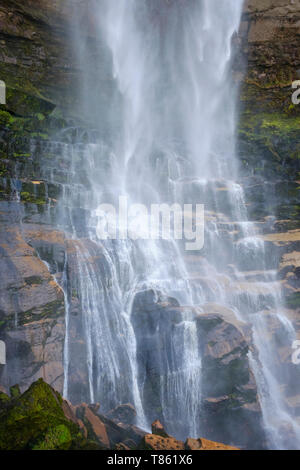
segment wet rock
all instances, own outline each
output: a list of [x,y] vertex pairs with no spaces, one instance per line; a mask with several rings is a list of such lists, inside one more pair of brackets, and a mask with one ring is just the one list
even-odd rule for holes
[[279,277],[283,280],[283,284],[284,292],[286,296],[286,305],[291,309],[298,311],[300,308],[300,251],[289,251],[282,256],[279,268]]
[[200,450],[225,450],[229,451],[234,450],[239,450],[238,448],[230,446],[226,446],[226,445],[211,441],[203,438],[195,439],[188,438],[185,443],[185,448],[188,450],[193,450],[191,451]]
[[222,441],[226,435],[228,444],[235,442],[241,447],[246,447],[252,445],[261,445],[263,433],[261,421],[261,413],[255,380],[250,367],[248,355],[249,351],[249,338],[238,323],[220,315],[211,313],[197,316],[199,335],[201,339],[203,384],[202,394],[204,406],[202,418],[206,436],[215,441]]
[[0,371],[0,381],[4,386],[9,387],[17,381],[23,391],[33,381],[40,377],[44,378],[56,388],[62,391],[63,377],[63,367],[62,363],[65,325],[64,318],[64,296],[62,290],[45,265],[38,256],[36,251],[27,242],[21,227],[14,224],[9,224],[9,220],[1,226],[0,235],[0,266],[4,276],[4,281],[0,287],[0,330],[2,335],[1,339],[5,341],[6,345],[7,364]]
[[118,406],[114,409],[108,412],[106,416],[107,416],[107,418],[111,419],[117,422],[121,422],[127,424],[133,424],[135,421],[137,412],[132,404],[124,404]]
[[157,420],[153,422],[151,426],[152,430],[152,434],[161,436],[162,437],[168,438],[169,437],[160,421],[158,420]]
[[105,425],[108,436],[112,447],[116,445],[121,442],[124,442],[129,439],[129,440],[134,442],[136,447],[139,445],[142,439],[146,434],[146,432],[136,426],[122,423],[117,423],[107,418],[106,416],[100,415],[101,420]]
[[139,450],[184,450],[185,448],[183,442],[171,437],[163,437],[158,435],[148,434],[142,440],[141,444],[139,446]]
[[[75,406],[67,400],[63,400],[59,393],[39,378],[25,393],[12,399],[0,392],[0,450],[102,450],[110,448],[118,450],[182,450],[186,449],[197,450],[200,446],[202,450],[213,450],[217,449],[230,450],[227,446],[202,439],[194,440],[188,439],[185,444],[171,436],[162,436],[155,434],[147,434],[138,428],[122,423],[117,424],[106,417],[97,414],[85,403]],[[153,428],[161,430],[161,423],[153,423]]]
[[[300,107],[292,104],[292,83],[299,79],[300,59],[298,44],[300,10],[298,1],[292,2],[285,0],[278,2],[271,0],[262,1],[248,0],[245,5],[238,41],[240,47],[234,66],[237,80],[241,81],[241,95],[242,109],[238,137],[241,168],[244,177],[243,181],[248,204],[248,211],[252,220],[261,220],[267,215],[274,214],[277,220],[276,224],[278,231],[293,229],[299,228],[299,186],[297,182],[299,175],[299,125]],[[251,183],[246,179],[250,177],[257,179]],[[241,73],[246,62],[248,67]]]
[[89,408],[95,413],[97,413],[99,411],[100,407],[100,403],[92,403],[94,404],[89,404]]
[[107,433],[105,425],[101,420],[99,416],[94,413],[90,407],[85,404],[77,407],[76,410],[76,416],[83,422],[88,434],[87,433],[88,438],[95,441],[105,449],[110,447],[110,442]]
[[130,450],[130,447],[128,446],[124,443],[120,443],[116,445],[115,448],[118,451],[126,450]]
[[24,235],[28,244],[38,253],[41,259],[49,264],[52,269],[52,273],[62,272],[64,268],[66,247],[65,244],[65,235],[63,232],[56,230],[50,226],[43,226],[36,224],[26,224],[24,227]]
[[0,450],[29,450],[33,449],[40,450],[47,450],[58,449],[56,450],[99,448],[94,442],[90,443],[83,436],[79,427],[65,416],[62,406],[63,401],[60,395],[52,388],[41,379],[36,382],[22,395],[17,397],[9,402],[5,407],[0,410]]
[[169,436],[167,437],[163,437],[158,435],[148,434],[143,439],[140,445],[139,444],[139,449],[144,450],[205,450],[224,450],[228,451],[233,450],[240,450],[235,447],[229,446],[216,442],[201,438],[197,439],[192,439],[188,438],[185,443],[174,438]]
[[62,407],[65,417],[74,423],[79,425],[79,420],[76,416],[76,407],[75,407],[67,400],[63,400],[62,403]]
[[116,444],[115,449],[118,450],[136,450],[136,446],[137,448],[135,441],[134,441],[130,439],[126,439],[125,441],[118,444]]
[[[4,78],[9,88],[15,91],[12,98],[9,94],[9,109],[17,113],[25,115],[37,109],[47,112],[51,112],[58,97],[62,98],[65,94],[66,103],[71,100],[66,88],[62,95],[54,91],[53,74],[53,68],[55,61],[57,65],[57,83],[61,83],[58,88],[71,85],[72,81],[66,72],[66,64],[70,64],[73,57],[71,48],[66,42],[62,28],[68,28],[68,19],[71,15],[70,9],[66,7],[53,7],[50,2],[44,0],[36,1],[31,1],[25,5],[21,2],[15,2],[12,6],[11,2],[3,1],[1,5],[0,16],[2,47],[2,60],[4,68]],[[30,64],[30,86],[26,84],[26,70]],[[23,82],[23,88],[17,85]],[[44,74],[45,79],[41,79]]]
[[[300,64],[300,58],[297,48],[299,9],[298,2],[292,2],[285,0],[278,2],[271,0],[262,1],[256,0],[248,0],[245,4],[242,24],[240,31],[240,38],[242,45],[242,53],[248,58],[248,70],[245,79],[246,99],[247,104],[256,102],[256,111],[276,109],[287,110],[290,103],[290,83],[298,78],[297,74]],[[235,66],[241,66],[242,58],[240,55]]]
[[[195,308],[173,306],[171,302],[162,303],[158,294],[151,296],[153,304],[149,300],[145,309],[142,302],[134,304],[132,316],[137,340],[140,379],[144,386],[142,393],[144,401],[144,409],[149,419],[154,418],[164,419],[163,413],[159,413],[163,408],[163,386],[168,383],[170,375],[170,363],[165,361],[174,349],[172,342],[174,330],[179,324],[184,325],[182,318],[195,323],[201,361],[201,394],[203,406],[198,418],[207,437],[215,441],[222,441],[227,436],[227,444],[234,442],[244,447],[254,443],[261,446],[262,438],[261,412],[255,380],[251,370],[248,354],[252,343],[251,330],[237,320],[233,310],[214,304],[207,304],[202,308],[210,313],[204,313]],[[179,418],[181,410],[176,410],[176,403],[172,402],[176,417],[168,416],[168,433],[184,437],[189,433]],[[172,365],[172,372],[180,377],[176,367],[181,370],[180,360],[176,363],[174,358]],[[143,317],[143,328],[139,325]]]

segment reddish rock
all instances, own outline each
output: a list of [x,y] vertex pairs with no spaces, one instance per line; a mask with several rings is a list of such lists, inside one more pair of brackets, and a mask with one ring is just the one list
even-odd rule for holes
[[148,434],[144,436],[139,447],[140,450],[184,450],[185,448],[183,442],[171,437],[166,438],[158,435]]
[[135,421],[136,415],[136,411],[133,405],[131,404],[124,404],[118,406],[114,409],[108,412],[107,415],[108,418],[113,420],[117,422],[121,422],[125,424],[133,424]]
[[88,432],[84,424],[81,419],[78,419],[77,421],[80,428],[85,438],[89,437],[88,436]]
[[126,450],[125,451],[131,450],[130,447],[129,448],[126,444],[122,443],[118,443],[120,444],[116,444],[115,449],[119,451],[124,450],[122,451]]
[[63,400],[62,404],[62,408],[65,415],[67,419],[68,419],[76,424],[78,424],[78,419],[76,416],[76,407],[72,407],[74,406],[67,400]]
[[166,432],[162,424],[159,420],[157,420],[153,422],[151,428],[152,426],[152,434],[157,435],[168,438],[169,436]]
[[188,450],[193,450],[191,451],[198,450],[239,450],[238,448],[219,443],[205,439],[201,438],[197,439],[188,438],[185,443],[185,448]]
[[193,450],[239,450],[238,448],[219,443],[205,439],[201,438],[197,439],[189,439],[184,443],[172,437],[163,437],[158,435],[150,434],[146,434],[138,448],[141,450]]
[[[61,393],[63,386],[63,351],[65,331],[64,310],[64,296],[61,289],[30,243],[21,227],[13,223],[8,219],[0,228],[0,269],[3,280],[0,287],[0,321],[5,325],[2,329],[2,338],[6,344],[7,363],[5,367],[5,372],[0,370],[0,381],[2,386],[8,388],[16,382],[20,384],[21,391],[25,390],[33,381],[42,378]],[[13,290],[14,295],[10,295]]]
[[82,421],[87,430],[88,438],[92,440],[95,440],[105,448],[110,448],[110,442],[107,433],[105,425],[101,420],[99,416],[98,416],[92,411],[88,405],[83,404],[77,407],[77,410],[76,414],[78,418]]

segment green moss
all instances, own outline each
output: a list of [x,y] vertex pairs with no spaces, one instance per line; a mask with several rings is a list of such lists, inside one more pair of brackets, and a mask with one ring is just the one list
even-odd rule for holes
[[20,388],[18,384],[15,385],[10,387],[10,392],[11,398],[16,398],[20,396],[21,394]]
[[241,156],[243,170],[263,177],[278,178],[289,180],[295,180],[299,170],[300,156],[300,116],[288,116],[287,114],[275,112],[269,113],[264,112],[260,113],[251,112],[247,111],[242,114],[239,125],[239,152]]
[[[28,323],[41,320],[45,318],[55,318],[62,314],[64,305],[63,300],[56,300],[51,302],[44,306],[41,311],[37,313],[35,308],[29,310],[18,315],[18,325],[21,326]],[[11,314],[6,316],[5,321],[5,327],[7,331],[15,328],[15,314]],[[15,291],[17,294],[18,290]]]
[[24,191],[22,191],[20,195],[21,197],[21,201],[27,203],[31,203],[39,205],[43,205],[46,204],[46,200],[38,197],[28,192]]
[[[45,112],[44,108],[41,108],[37,105],[35,109],[31,114],[25,115],[21,115],[18,113],[10,112],[4,105],[0,105],[0,127],[6,128],[8,131],[12,133],[11,138],[15,143],[17,139],[27,137],[41,140],[45,140],[49,139],[49,131],[55,131],[66,125],[65,121],[61,118],[57,117],[53,117]],[[28,152],[22,152],[21,157]],[[15,156],[17,157],[19,152],[15,152]]]
[[14,152],[13,155],[14,158],[26,158],[31,157],[31,154],[29,153],[22,153],[24,152],[20,153]]
[[43,283],[43,279],[41,277],[35,276],[31,276],[29,277],[24,279],[26,284],[29,285],[39,285]]
[[99,445],[84,438],[78,426],[74,423],[65,417],[62,406],[63,402],[62,398],[59,393],[54,390],[41,379],[36,382],[20,397],[9,402],[5,406],[0,413],[0,449],[13,450],[66,450],[70,449],[75,450],[100,450]]
[[69,449],[72,440],[72,436],[70,431],[66,425],[61,424],[49,429],[46,433],[32,448],[34,450],[54,450],[56,449],[61,450],[65,450]]
[[12,117],[10,113],[5,110],[0,108],[0,126],[6,126],[11,123]]
[[3,405],[7,404],[10,400],[10,397],[5,393],[0,391],[0,408],[4,406]]
[[38,449],[42,450],[51,449],[56,449],[83,448],[89,444],[83,437],[78,426],[74,423],[65,417],[62,406],[63,401],[59,394],[41,379],[39,379],[22,395],[8,402],[4,407],[0,409],[0,450],[23,450]]
[[212,316],[207,318],[203,317],[199,317],[198,322],[202,330],[207,333],[208,332],[212,329],[216,327],[222,323],[224,321],[219,317]]
[[55,107],[53,104],[43,98],[32,85],[31,83],[27,82],[26,87],[24,83],[19,88],[18,86],[12,87],[7,86],[6,95],[6,102],[7,100],[6,108],[10,111],[17,115],[26,116],[30,116],[35,115],[40,116],[42,121],[45,117],[44,115],[52,112]]
[[270,135],[274,136],[287,137],[292,133],[300,133],[300,116],[288,116],[282,113],[257,113],[259,114],[251,113],[244,113],[241,120],[240,125],[240,131],[250,136],[256,132],[258,132],[258,137],[266,138],[270,136]]
[[8,173],[7,167],[5,163],[0,161],[0,177],[5,177]]
[[292,309],[299,309],[300,307],[300,292],[296,292],[287,297],[286,302],[288,307]]
[[[283,88],[290,87],[294,79],[294,68],[287,66],[273,66],[272,69],[272,73],[265,74],[265,77],[262,79],[261,74],[258,80],[256,76],[251,76],[251,72],[246,79],[246,83],[249,85],[254,85],[260,89],[264,90],[276,88]],[[260,63],[268,63],[268,58],[264,56],[260,56],[259,59]]]
[[261,128],[273,134],[281,136],[296,132],[299,133],[300,131],[300,117],[289,117],[282,114],[276,113],[270,114],[264,114],[261,116],[262,120]]

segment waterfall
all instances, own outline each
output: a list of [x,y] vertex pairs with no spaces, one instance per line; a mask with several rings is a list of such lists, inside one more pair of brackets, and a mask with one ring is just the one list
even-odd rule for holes
[[[81,35],[79,13],[75,12],[73,41],[81,68],[86,71],[81,87],[82,114],[91,109],[94,131],[60,143],[53,143],[57,155],[69,162],[68,175],[63,184],[59,218],[70,238],[63,281],[66,301],[65,381],[64,394],[71,397],[78,362],[83,361],[86,374],[87,391],[82,392],[89,402],[100,401],[103,413],[121,403],[132,402],[137,410],[138,424],[148,430],[154,414],[165,422],[168,431],[180,437],[199,437],[205,430],[201,420],[203,379],[201,343],[197,322],[208,303],[216,303],[233,311],[239,321],[252,330],[253,346],[249,359],[257,384],[269,447],[286,448],[291,442],[281,429],[288,428],[294,442],[300,443],[300,432],[294,418],[286,407],[280,381],[283,371],[275,360],[278,345],[267,339],[271,321],[278,329],[278,344],[291,345],[295,330],[284,314],[280,285],[256,225],[247,220],[247,209],[236,156],[236,90],[231,73],[233,39],[239,28],[244,0],[91,0],[88,5],[93,16],[93,35],[101,50],[105,50],[105,62],[95,64]],[[188,262],[183,242],[174,238],[166,240],[100,239],[97,230],[100,204],[117,204],[120,196],[126,196],[128,204],[186,204],[197,203],[205,205],[205,244],[202,252],[195,252],[197,271]],[[88,74],[102,65],[110,78],[109,101],[98,97],[97,77]],[[174,319],[160,317],[160,308],[166,305],[173,311]],[[71,338],[81,333],[83,340],[72,345]],[[82,316],[80,320],[71,312],[79,309]],[[51,180],[55,181],[57,175],[52,167]],[[224,225],[229,235],[224,237]]]

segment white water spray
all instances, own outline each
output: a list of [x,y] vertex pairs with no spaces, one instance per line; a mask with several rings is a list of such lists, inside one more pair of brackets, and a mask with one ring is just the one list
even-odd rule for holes
[[[76,245],[74,257],[77,275],[77,290],[83,318],[89,396],[90,402],[99,399],[105,412],[117,404],[132,401],[137,408],[139,424],[148,428],[147,379],[149,357],[154,358],[154,367],[158,376],[155,391],[162,408],[161,414],[170,430],[177,431],[173,423],[181,423],[190,436],[198,437],[201,431],[201,417],[202,364],[200,352],[201,340],[196,329],[196,319],[206,302],[215,302],[233,310],[240,321],[251,326],[256,354],[252,354],[250,360],[257,382],[270,447],[286,448],[290,440],[278,438],[280,426],[289,423],[295,444],[300,437],[297,425],[285,405],[274,358],[276,344],[267,343],[269,313],[281,325],[283,338],[289,339],[293,329],[280,309],[280,287],[267,265],[263,241],[258,236],[256,227],[248,221],[243,189],[238,182],[238,165],[235,156],[235,135],[236,123],[235,100],[236,90],[231,76],[232,40],[239,27],[243,4],[243,0],[117,0],[91,1],[95,17],[94,26],[97,35],[110,51],[114,86],[111,110],[99,109],[97,127],[101,129],[101,113],[108,112],[110,125],[108,143],[66,145],[63,151],[72,152],[72,161],[78,161],[82,153],[86,162],[90,191],[83,190],[79,185],[64,196],[66,202],[88,210],[95,209],[102,203],[116,203],[120,195],[126,195],[131,203],[205,203],[207,210],[205,263],[199,262],[196,274],[185,262],[185,253],[178,241],[99,241],[95,229],[97,221],[93,214],[87,217],[83,238],[71,214],[72,235]],[[151,292],[153,305],[173,298],[181,305],[193,307],[189,313],[181,313],[180,319],[171,330],[165,331],[158,325],[154,331],[146,331],[146,323],[140,325],[138,316],[147,306],[147,299]],[[70,316],[68,311],[65,356],[65,394],[70,390],[69,378],[72,358],[70,354]],[[81,46],[76,44],[80,39],[77,33],[73,39],[79,51],[83,69],[89,69]],[[83,94],[86,108],[94,98],[85,83]],[[224,240],[221,229],[226,224],[230,233],[240,233]],[[138,295],[142,295],[142,311],[136,310]],[[233,273],[227,268],[233,264],[237,265]]]

